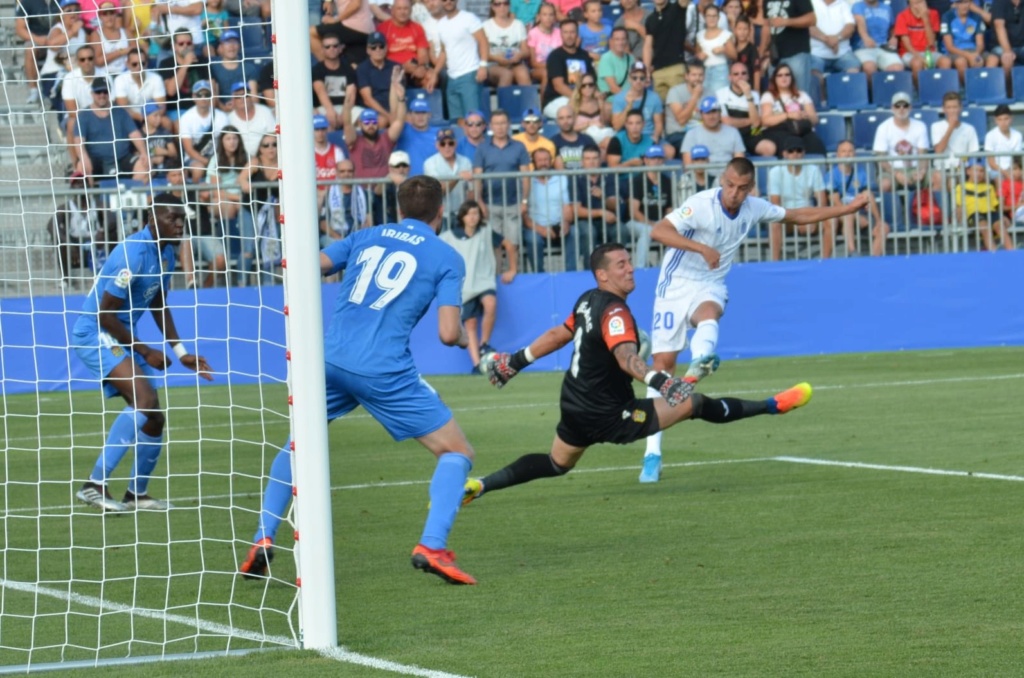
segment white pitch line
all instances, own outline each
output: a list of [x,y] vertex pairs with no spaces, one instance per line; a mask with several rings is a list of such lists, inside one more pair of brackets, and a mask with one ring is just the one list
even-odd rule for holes
[[[298,649],[294,640],[290,637],[270,635],[239,629],[222,624],[153,609],[134,607],[98,598],[51,588],[31,583],[14,581],[0,578],[0,588],[47,597],[106,611],[127,613],[137,616],[181,625],[218,635]],[[349,651],[341,647],[318,650],[320,656],[344,663],[358,665],[420,678],[469,678],[461,675],[403,664]]]
[[785,456],[773,457],[773,461],[802,464],[885,471],[956,477],[964,477],[1017,482],[1024,482],[1024,476],[931,468],[880,464],[860,462],[839,461]]

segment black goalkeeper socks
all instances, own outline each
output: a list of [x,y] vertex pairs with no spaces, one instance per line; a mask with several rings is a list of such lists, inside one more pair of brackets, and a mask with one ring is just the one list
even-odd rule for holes
[[719,424],[728,423],[750,417],[769,413],[767,401],[755,401],[729,397],[718,399],[696,393],[691,396],[693,411],[693,418]]
[[503,468],[487,476],[482,479],[484,493],[531,481],[540,478],[560,476],[566,474],[570,470],[555,463],[549,454],[537,453],[525,455]]

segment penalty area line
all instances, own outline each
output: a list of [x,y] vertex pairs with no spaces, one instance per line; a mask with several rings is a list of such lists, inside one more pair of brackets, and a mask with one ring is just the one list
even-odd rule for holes
[[771,461],[800,464],[884,471],[903,473],[911,473],[955,477],[965,477],[1016,482],[1024,482],[1024,476],[932,468],[845,461],[839,461],[786,456],[771,457]]

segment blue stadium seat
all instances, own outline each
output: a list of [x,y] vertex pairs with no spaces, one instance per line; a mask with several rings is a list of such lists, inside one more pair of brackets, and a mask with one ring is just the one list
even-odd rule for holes
[[481,88],[479,99],[480,103],[480,110],[484,115],[486,121],[490,121],[492,109],[492,91],[490,87],[486,86]]
[[497,89],[497,106],[507,112],[511,123],[516,125],[520,123],[525,109],[530,108],[541,110],[539,88],[534,85],[529,86],[513,86],[501,87]]
[[621,16],[623,9],[617,2],[612,4],[602,4],[603,19],[612,24]]
[[874,106],[888,109],[891,105],[892,96],[898,92],[904,92],[914,97],[913,77],[910,71],[884,71],[874,73],[872,77],[872,99]]
[[894,18],[902,11],[908,6],[907,0],[886,0],[885,4],[889,4],[892,9]]
[[1000,66],[992,68],[971,68],[967,70],[965,80],[966,100],[969,104],[992,105],[1011,103],[1006,91],[1006,83],[1003,70]]
[[956,69],[926,69],[919,72],[919,91],[921,105],[941,107],[942,97],[949,91],[959,91],[959,79]]
[[933,109],[917,109],[912,111],[911,118],[914,119],[919,120],[924,123],[930,136],[932,123],[937,122],[940,118],[939,112]]
[[836,110],[860,110],[869,106],[867,78],[865,73],[834,73],[826,76],[826,95],[829,108]]
[[831,153],[835,151],[840,142],[848,138],[847,127],[846,121],[848,116],[838,113],[820,113],[818,117],[818,122],[815,128],[815,131],[824,144],[827,151]]
[[560,133],[560,129],[557,123],[553,122],[545,122],[542,129],[541,134],[546,138],[551,139],[555,135]]
[[989,130],[987,119],[986,110],[980,107],[965,106],[961,114],[961,119],[974,127],[978,137],[979,145],[983,145],[985,136]]
[[444,105],[441,91],[438,87],[429,93],[423,89],[413,88],[406,91],[407,100],[411,103],[415,99],[426,99],[430,105],[431,113],[431,117],[430,124],[434,126],[443,125],[447,123],[444,117]]
[[1024,66],[1016,66],[1012,68],[1012,90],[1011,94],[1013,98],[1019,101],[1024,99]]
[[862,112],[853,115],[853,133],[855,146],[859,149],[872,150],[874,142],[875,132],[880,124],[892,116],[891,114],[883,112]]

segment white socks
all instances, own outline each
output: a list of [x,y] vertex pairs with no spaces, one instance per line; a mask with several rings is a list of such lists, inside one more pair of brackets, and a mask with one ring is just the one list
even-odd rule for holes
[[695,359],[711,355],[716,352],[717,345],[719,334],[719,325],[717,320],[704,320],[697,325],[691,341],[691,358]]
[[[660,431],[647,437],[646,442],[646,450],[645,455],[652,455],[661,456],[661,446],[662,432]],[[652,398],[658,398],[662,397],[660,392],[648,386],[647,391],[647,397]]]

